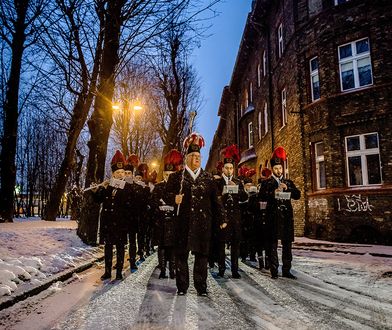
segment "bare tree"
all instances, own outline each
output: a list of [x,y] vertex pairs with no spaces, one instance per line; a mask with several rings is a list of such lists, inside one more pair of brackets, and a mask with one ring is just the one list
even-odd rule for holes
[[45,215],[45,220],[55,220],[58,213],[60,203],[66,187],[71,172],[75,165],[75,150],[79,136],[86,122],[90,108],[94,99],[101,59],[105,19],[104,9],[106,1],[100,0],[95,0],[95,11],[91,1],[88,5],[84,1],[76,0],[72,1],[58,0],[57,16],[52,14],[52,23],[47,30],[42,42],[65,81],[67,93],[73,96],[72,102],[61,100],[59,106],[70,113],[70,119],[68,123],[67,140],[64,156],[57,174],[55,183],[51,191]]
[[0,39],[7,44],[10,50],[10,55],[11,59],[8,78],[6,82],[5,95],[3,106],[4,115],[3,120],[3,130],[0,160],[1,158],[0,169],[1,184],[0,195],[0,212],[3,220],[12,222],[14,207],[13,207],[16,176],[15,156],[16,152],[18,126],[19,96],[20,81],[23,55],[25,49],[36,42],[36,38],[40,31],[40,27],[37,23],[37,19],[41,14],[47,0],[4,0],[0,2]]
[[157,128],[157,121],[154,104],[152,100],[152,95],[153,87],[151,86],[147,72],[143,63],[135,63],[124,68],[123,72],[119,77],[115,95],[115,99],[120,107],[114,113],[114,123],[112,129],[112,138],[113,144],[120,145],[124,155],[128,155],[132,153],[137,154],[142,161],[148,158],[159,158],[156,151],[161,149],[161,143]]

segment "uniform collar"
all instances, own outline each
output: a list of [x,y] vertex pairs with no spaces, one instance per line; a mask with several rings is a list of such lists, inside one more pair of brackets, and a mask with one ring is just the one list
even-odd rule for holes
[[200,166],[194,173],[186,164],[185,167],[185,168],[193,179],[193,181],[194,179],[195,181],[200,174],[201,170]]
[[224,174],[222,172],[222,178],[225,180],[226,184],[227,185],[229,181],[232,181],[233,177],[234,176],[228,177]]

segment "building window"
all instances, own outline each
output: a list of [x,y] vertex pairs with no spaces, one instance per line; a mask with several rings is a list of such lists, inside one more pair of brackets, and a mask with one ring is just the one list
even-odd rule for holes
[[345,3],[351,0],[334,0],[335,6]]
[[277,32],[278,38],[278,53],[279,59],[282,56],[284,49],[283,30],[283,26],[282,23],[281,23],[278,28],[278,34]]
[[349,186],[360,186],[381,184],[381,169],[379,151],[379,144],[378,133],[371,133],[367,134],[351,136],[345,138],[346,146],[347,174]]
[[288,114],[287,111],[287,98],[286,89],[284,88],[281,92],[281,101],[282,119],[282,127],[286,125],[287,123]]
[[312,101],[316,101],[316,100],[320,99],[320,91],[319,72],[319,66],[318,59],[319,58],[315,57],[310,60],[310,73],[311,89]]
[[263,76],[266,76],[267,72],[267,55],[265,50],[263,53]]
[[324,157],[324,144],[323,142],[319,142],[314,145],[315,151],[315,158],[316,178],[316,188],[318,189],[322,189],[326,188],[325,166]]
[[264,109],[264,133],[265,135],[268,131],[268,107],[267,102],[265,102]]
[[340,70],[341,90],[344,91],[370,85],[373,83],[372,78],[371,59],[370,54],[369,38],[365,38],[340,46],[338,50]]
[[249,84],[249,101],[251,105],[253,102],[253,85],[251,81]]
[[258,113],[258,136],[259,140],[261,140],[262,134],[262,114],[260,110]]
[[258,64],[257,69],[257,84],[259,88],[261,85],[261,68],[260,64]]
[[248,146],[249,148],[253,147],[253,125],[251,121],[249,124],[248,122]]
[[248,89],[246,89],[245,92],[245,108],[246,110],[249,105],[249,96]]

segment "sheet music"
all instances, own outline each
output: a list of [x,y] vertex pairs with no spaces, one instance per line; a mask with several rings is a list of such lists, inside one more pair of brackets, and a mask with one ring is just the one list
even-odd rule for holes
[[238,194],[238,192],[239,186],[237,185],[225,185],[223,188],[223,190],[222,194]]
[[124,180],[114,179],[116,178],[111,178],[109,184],[111,186],[117,189],[124,189],[125,183],[125,181]]

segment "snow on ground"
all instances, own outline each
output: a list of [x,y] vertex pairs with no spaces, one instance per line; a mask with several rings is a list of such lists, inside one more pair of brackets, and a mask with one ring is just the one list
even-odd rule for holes
[[15,219],[15,223],[0,223],[0,302],[3,296],[14,295],[22,291],[38,285],[51,276],[69,268],[75,267],[83,262],[90,260],[102,252],[99,248],[86,246],[79,238],[76,234],[77,222],[64,219],[53,221],[43,221],[38,218],[28,219]]
[[[49,289],[39,295],[31,297],[0,312],[0,327],[7,329],[201,329],[380,329],[392,329],[392,257],[392,247],[326,242],[297,238],[293,250],[294,258],[292,271],[299,279],[293,280],[282,278],[272,280],[268,271],[257,269],[257,264],[249,261],[240,264],[241,279],[232,279],[230,269],[230,257],[227,257],[227,270],[224,278],[217,277],[217,268],[210,269],[208,275],[209,297],[198,297],[194,288],[192,277],[193,258],[190,257],[190,287],[186,296],[176,296],[175,280],[158,278],[157,259],[156,253],[140,265],[139,270],[131,274],[127,268],[124,281],[100,281],[99,277],[103,271],[102,265],[93,268],[65,283],[57,282]],[[7,254],[8,268],[4,269],[10,286],[21,286],[19,277],[24,278],[25,284],[37,279],[38,271],[47,276],[52,273],[47,270],[62,266],[95,251],[81,243],[75,233],[76,224],[71,221],[48,222],[34,221],[21,224],[0,224],[0,256]]]

